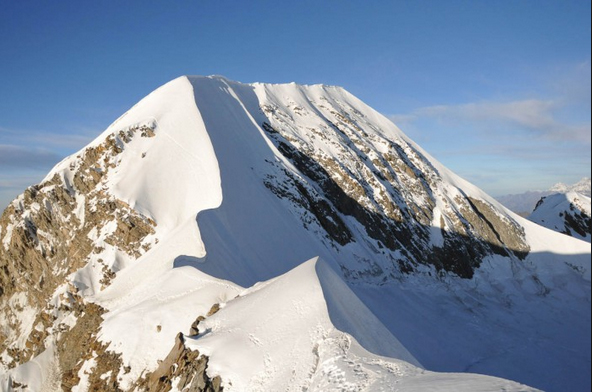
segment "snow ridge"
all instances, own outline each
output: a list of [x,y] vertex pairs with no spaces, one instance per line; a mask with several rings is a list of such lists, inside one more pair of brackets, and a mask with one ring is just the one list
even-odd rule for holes
[[[0,267],[12,268],[6,277],[0,269],[4,291],[0,291],[0,316],[7,321],[0,332],[0,391],[9,390],[9,380],[33,387],[62,374],[61,384],[88,390],[115,385],[120,390],[137,390],[157,370],[182,332],[185,345],[208,357],[208,376],[219,376],[226,391],[310,390],[314,391],[437,390],[474,391],[497,390],[526,391],[535,389],[497,378],[455,373],[472,371],[513,380],[547,390],[589,390],[590,294],[590,244],[542,228],[517,216],[433,159],[390,121],[341,88],[330,86],[243,84],[220,77],[181,77],[159,88],[123,115],[89,146],[58,164],[41,184],[28,190],[8,209],[0,223]],[[54,253],[59,225],[67,222],[73,233],[71,253]],[[21,252],[48,265],[33,273],[19,269],[12,256]],[[83,335],[95,350],[66,356],[63,346]],[[27,297],[26,279],[44,283],[46,292]],[[183,379],[169,374],[172,390],[182,390]],[[36,321],[33,330],[24,328],[24,315]]]
[[[223,309],[198,325],[204,332],[187,344],[210,356],[210,373],[224,375],[226,390],[260,392],[274,390],[297,391],[368,391],[389,390],[424,391],[428,385],[437,385],[438,390],[455,391],[495,390],[522,391],[535,391],[530,388],[503,380],[474,375],[439,375],[423,370],[417,361],[378,321],[341,280],[328,264],[318,259],[312,259],[279,278],[258,285],[242,293],[240,297],[226,304]],[[360,336],[377,351],[387,351],[389,358],[381,357],[366,351],[353,335]],[[343,305],[352,298],[349,308]]]

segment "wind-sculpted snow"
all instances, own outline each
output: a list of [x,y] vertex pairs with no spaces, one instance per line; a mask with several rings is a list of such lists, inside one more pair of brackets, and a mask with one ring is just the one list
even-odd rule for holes
[[[442,391],[535,391],[531,388],[496,378],[464,374],[438,375],[425,371],[417,361],[359,300],[328,264],[321,260],[311,260],[282,276],[255,286],[228,303],[219,312],[199,323],[200,334],[186,344],[210,356],[210,371],[214,374],[224,374],[225,391],[308,391],[312,392],[347,391],[424,391],[430,388]],[[381,357],[365,350],[362,346],[381,352],[389,357]]]
[[384,117],[339,87],[234,83],[221,77],[180,77],[153,92],[117,120],[89,146],[58,164],[41,184],[30,188],[6,210],[0,223],[0,390],[100,390],[357,391],[399,390],[524,391],[533,389],[500,379],[466,374],[438,374],[430,371],[475,372],[510,379],[550,391],[590,391],[590,245],[523,220],[437,162]]

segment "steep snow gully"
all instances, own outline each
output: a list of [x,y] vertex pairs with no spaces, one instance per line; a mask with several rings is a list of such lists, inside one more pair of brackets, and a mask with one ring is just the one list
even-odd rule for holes
[[[0,390],[8,391],[18,384],[36,390],[60,390],[66,384],[81,392],[108,381],[120,390],[142,390],[176,352],[171,350],[180,331],[184,336],[180,347],[206,355],[206,381],[218,376],[224,391],[535,391],[589,391],[591,387],[590,244],[544,228],[514,214],[480,190],[451,172],[406,137],[394,124],[340,87],[238,83],[218,77],[180,77],[157,89],[124,114],[89,146],[58,164],[36,190],[39,199],[61,187],[68,192],[81,231],[95,246],[47,297],[39,295],[23,306],[17,277],[12,291],[0,296],[0,315],[7,324],[0,333]],[[64,310],[63,297],[102,308],[92,352],[77,360],[73,378],[58,380],[65,371],[60,346],[85,316]],[[45,207],[25,195],[16,199],[0,221],[0,262],[17,245],[15,228],[36,225],[36,213]],[[173,391],[202,381],[182,373],[186,368],[176,363],[162,379]],[[33,358],[20,360],[15,353],[26,352],[28,337],[43,327],[47,331]],[[53,326],[24,328],[25,322],[46,312],[53,314]],[[91,219],[102,197],[115,211],[100,221]],[[139,221],[147,222],[142,235],[130,235]],[[67,218],[57,208],[46,214],[66,222]],[[117,357],[108,370],[104,362],[105,352]],[[43,231],[32,248],[44,252]],[[134,247],[124,246],[134,237]]]

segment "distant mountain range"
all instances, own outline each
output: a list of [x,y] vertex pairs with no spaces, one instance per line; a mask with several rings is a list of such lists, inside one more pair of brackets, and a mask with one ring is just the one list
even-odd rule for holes
[[565,194],[571,192],[576,192],[588,197],[590,197],[592,187],[590,178],[586,177],[571,186],[563,183],[559,183],[544,191],[531,191],[519,194],[513,194],[496,197],[496,199],[509,209],[518,214],[524,216],[528,216],[534,211],[536,204],[540,201],[542,197],[548,196],[557,193]]

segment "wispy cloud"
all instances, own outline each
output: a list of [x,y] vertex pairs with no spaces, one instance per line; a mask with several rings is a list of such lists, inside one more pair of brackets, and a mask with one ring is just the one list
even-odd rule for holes
[[550,89],[554,95],[562,97],[562,101],[567,104],[574,105],[584,105],[590,108],[592,86],[591,85],[592,63],[590,59],[588,59],[565,69],[556,70],[554,77],[550,78]]
[[557,182],[572,182],[590,174],[591,156],[590,152],[592,128],[590,118],[590,61],[588,60],[574,66],[559,66],[551,72],[545,69],[537,77],[541,89],[536,92],[522,93],[519,99],[484,99],[455,104],[447,104],[419,107],[408,112],[395,114],[389,117],[405,132],[446,165],[492,194],[518,193],[535,189],[545,189]]
[[390,117],[397,124],[424,140],[429,140],[433,137],[430,133],[436,131],[460,133],[465,137],[493,146],[506,144],[511,145],[518,141],[527,141],[531,149],[539,149],[543,144],[555,147],[560,144],[568,150],[583,146],[590,148],[592,128],[590,118],[591,90],[591,62],[589,58],[581,62],[569,65],[564,64],[532,72],[541,88],[536,94],[532,92],[527,95],[528,99],[482,100],[451,105],[447,104],[420,107],[410,112],[396,114]]
[[15,169],[19,170],[26,169],[44,169],[59,162],[63,157],[55,152],[39,148],[29,148],[13,145],[0,144],[0,171],[5,171],[11,169]]
[[4,171],[0,171],[0,214],[10,202],[20,194],[28,187],[41,181],[44,177],[45,173],[41,170],[18,171],[14,170],[9,172]]
[[15,197],[23,191],[26,187],[41,181],[51,168],[59,162],[66,156],[73,153],[87,144],[99,133],[95,130],[81,130],[76,134],[61,133],[38,130],[18,130],[0,126],[0,212]]
[[5,191],[10,191],[16,194],[21,192],[25,190],[29,186],[38,183],[43,177],[39,175],[30,175],[20,176],[13,178],[6,176],[0,175],[0,192]]
[[507,102],[481,102],[456,105],[439,105],[420,108],[410,113],[393,115],[391,119],[396,123],[407,124],[426,119],[434,120],[452,126],[470,126],[472,130],[494,136],[490,131],[528,132],[533,136],[555,140],[572,140],[590,144],[590,132],[591,126],[590,122],[579,124],[570,124],[558,120],[557,114],[564,106],[561,101],[530,99]]
[[4,141],[8,141],[12,144],[17,145],[28,145],[41,148],[49,148],[63,150],[76,150],[81,148],[90,142],[95,137],[100,133],[93,129],[84,129],[75,134],[51,132],[36,130],[16,130],[0,126],[0,135]]

